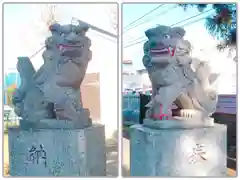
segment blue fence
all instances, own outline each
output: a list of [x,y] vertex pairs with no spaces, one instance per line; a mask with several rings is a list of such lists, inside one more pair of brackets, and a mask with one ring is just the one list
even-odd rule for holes
[[140,97],[139,95],[129,94],[123,96],[123,123],[126,124],[130,124],[128,125],[139,123],[140,113]]
[[[127,125],[129,125],[139,123],[140,119],[140,95],[138,94],[128,94],[123,96],[123,123]],[[219,98],[217,106],[216,113],[227,114],[231,114],[236,115],[236,95],[225,95],[221,94],[218,98]],[[174,104],[172,108],[175,109],[176,107]]]

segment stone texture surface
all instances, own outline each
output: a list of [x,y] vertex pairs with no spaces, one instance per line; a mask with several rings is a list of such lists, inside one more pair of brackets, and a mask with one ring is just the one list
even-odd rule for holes
[[[10,176],[106,176],[106,155],[105,146],[104,125],[93,125],[92,127],[81,129],[42,129],[22,130],[18,128],[9,128],[9,154]],[[38,151],[41,144],[46,153],[46,167],[43,159],[40,158],[37,165],[37,156],[35,162],[29,161],[29,152],[33,145]],[[42,155],[40,152],[39,157]]]
[[92,122],[87,119],[88,118],[84,118],[80,121],[74,121],[66,120],[48,119],[44,119],[37,122],[25,121],[24,120],[19,122],[20,127],[22,130],[33,129],[81,129],[89,127],[89,122]]
[[206,127],[210,127],[214,126],[214,119],[212,118],[205,118],[207,119],[202,121],[186,120],[177,120],[178,117],[176,117],[176,119],[167,120],[163,120],[159,121],[159,120],[148,119],[144,119],[143,124],[146,128],[147,127],[155,129],[180,129],[178,128],[182,129],[197,128]]
[[[215,127],[188,129],[164,129],[160,130],[152,129],[139,125],[134,125],[131,129],[130,154],[130,176],[170,176],[174,177],[201,176],[210,176],[219,177],[227,175],[227,129],[225,125],[215,124]],[[200,156],[190,157],[190,155],[197,143],[205,145],[206,157],[205,155],[206,160],[201,159]]]

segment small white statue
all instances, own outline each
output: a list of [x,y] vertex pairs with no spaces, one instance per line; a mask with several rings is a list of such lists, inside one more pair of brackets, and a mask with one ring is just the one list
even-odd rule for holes
[[[212,83],[217,79],[217,74],[212,74],[210,68],[207,63],[191,57],[190,55],[191,49],[191,45],[189,41],[183,39],[185,32],[184,28],[176,27],[171,28],[171,27],[159,25],[155,28],[150,29],[145,32],[148,40],[144,45],[144,52],[143,63],[147,70],[152,84],[152,101],[147,105],[149,109],[146,114],[147,118],[155,119],[180,119],[184,120],[197,119],[203,120],[215,112],[217,103],[217,92],[211,87]],[[172,117],[172,113],[170,110],[173,103],[174,103],[181,109],[180,112],[179,117]]]

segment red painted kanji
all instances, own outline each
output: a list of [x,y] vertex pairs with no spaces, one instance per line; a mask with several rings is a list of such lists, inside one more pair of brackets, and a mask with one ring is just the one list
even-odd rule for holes
[[167,121],[168,119],[168,114],[164,114],[162,111],[162,105],[160,105],[160,113],[158,114],[154,114],[153,117],[155,119],[163,120],[164,118],[165,116]]

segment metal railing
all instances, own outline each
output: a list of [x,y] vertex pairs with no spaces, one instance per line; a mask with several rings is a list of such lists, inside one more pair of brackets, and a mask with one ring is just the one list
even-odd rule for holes
[[[139,94],[125,94],[127,95],[123,95],[123,105],[122,109],[123,117],[123,123],[127,125],[130,124],[135,124],[140,122],[141,106],[141,99]],[[227,114],[231,114],[236,115],[236,95],[224,95],[222,94],[218,96],[218,102],[217,106],[216,113]],[[174,109],[177,107],[174,105],[171,107]]]
[[129,124],[129,125],[138,123],[139,122],[140,114],[140,97],[141,96],[132,94],[128,94],[123,96],[123,108],[122,106],[123,112],[123,123],[125,124]]
[[10,127],[14,127],[19,126],[19,122],[20,118],[14,113],[13,109],[9,108],[11,107],[5,106],[4,109],[4,132],[7,132],[9,126]]

